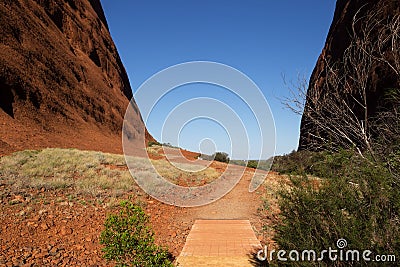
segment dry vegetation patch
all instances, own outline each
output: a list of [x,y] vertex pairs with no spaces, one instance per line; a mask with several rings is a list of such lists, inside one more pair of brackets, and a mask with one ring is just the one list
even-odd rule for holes
[[152,160],[152,164],[160,175],[171,182],[178,185],[183,186],[199,186],[207,184],[219,178],[221,174],[215,169],[211,167],[204,168],[201,166],[191,164],[179,163],[175,163],[173,164],[166,160]]
[[77,194],[88,194],[94,196],[101,196],[105,194],[113,196],[117,196],[129,191],[138,191],[139,189],[127,170],[120,168],[113,168],[110,166],[125,166],[124,158],[122,155],[118,155],[89,151],[82,151],[75,149],[67,149],[50,148],[38,151],[33,151],[29,150],[25,151],[17,152],[11,155],[0,158],[0,183],[9,185],[13,191],[18,191],[25,188],[43,189],[64,189],[71,188],[75,190]]

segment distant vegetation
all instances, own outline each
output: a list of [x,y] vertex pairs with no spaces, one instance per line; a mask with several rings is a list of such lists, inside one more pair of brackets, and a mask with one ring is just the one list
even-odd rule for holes
[[265,170],[267,171],[270,170],[273,159],[274,158],[271,158],[267,160],[230,160],[230,163],[237,165],[249,167],[248,168],[260,169]]
[[224,152],[217,152],[212,155],[202,154],[201,153],[200,157],[205,160],[209,160],[211,161],[213,160],[221,162],[228,163],[230,162],[230,159],[228,154]]
[[224,152],[217,152],[213,155],[214,159],[215,160],[221,162],[229,163],[230,160],[228,154]]
[[176,146],[171,145],[173,144],[167,143],[161,143],[157,141],[149,141],[147,144],[148,147],[156,146],[160,146],[174,148],[180,148]]
[[157,146],[161,146],[162,144],[156,141],[149,141],[148,143],[148,147]]

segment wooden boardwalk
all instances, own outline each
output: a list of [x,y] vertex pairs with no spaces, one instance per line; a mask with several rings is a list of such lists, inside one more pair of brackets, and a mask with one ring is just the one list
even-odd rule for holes
[[258,266],[255,262],[254,257],[255,253],[262,248],[259,241],[256,237],[248,220],[196,220],[188,236],[184,247],[177,260],[177,266],[187,267],[216,266],[238,266],[242,267],[251,266]]

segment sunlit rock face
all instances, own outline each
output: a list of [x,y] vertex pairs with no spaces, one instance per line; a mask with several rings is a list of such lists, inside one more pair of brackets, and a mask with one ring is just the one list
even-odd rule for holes
[[[68,0],[64,1],[48,0],[1,0],[0,5],[0,119],[0,154],[8,153],[16,150],[46,147],[72,147],[110,152],[122,152],[121,133],[124,115],[129,102],[132,97],[132,92],[127,75],[109,31],[102,7],[99,0]],[[138,108],[133,101],[135,115],[132,123],[132,136],[139,140],[145,135],[145,129]]]

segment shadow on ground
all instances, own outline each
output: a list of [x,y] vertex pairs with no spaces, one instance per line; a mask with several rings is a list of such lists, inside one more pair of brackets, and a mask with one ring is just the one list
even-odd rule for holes
[[248,254],[249,258],[249,261],[252,266],[259,267],[265,267],[270,266],[267,259],[264,261],[259,260],[257,256],[257,252],[252,252],[254,253]]

